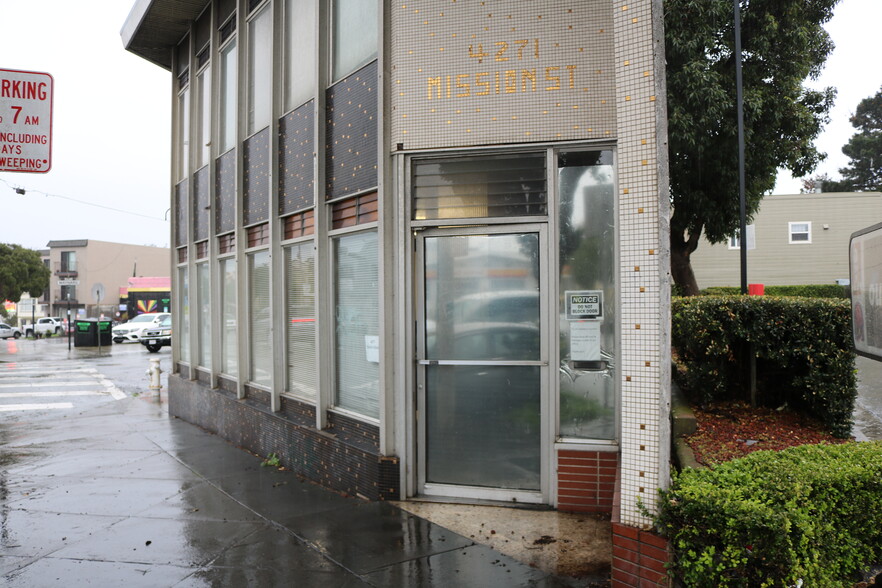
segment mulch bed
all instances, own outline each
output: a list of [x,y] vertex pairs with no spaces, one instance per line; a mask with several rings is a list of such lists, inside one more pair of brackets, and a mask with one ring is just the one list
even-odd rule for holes
[[787,410],[778,410],[760,407],[754,408],[744,403],[718,403],[704,408],[693,407],[697,423],[697,432],[685,438],[699,463],[711,465],[738,458],[758,450],[780,450],[799,445],[824,443],[837,444],[850,441],[836,438],[829,434],[819,422]]

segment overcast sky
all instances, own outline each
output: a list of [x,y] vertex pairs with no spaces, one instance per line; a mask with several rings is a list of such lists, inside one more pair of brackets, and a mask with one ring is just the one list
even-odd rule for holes
[[[52,168],[47,174],[0,172],[0,242],[15,243],[36,249],[44,248],[49,240],[90,239],[147,245],[169,246],[169,229],[170,73],[123,50],[119,33],[134,0],[0,0],[3,30],[0,40],[0,68],[51,73],[55,81]],[[832,119],[817,145],[830,156],[816,171],[838,177],[838,170],[848,162],[840,149],[855,131],[847,120],[860,100],[876,93],[882,85],[882,67],[878,66],[879,25],[882,21],[882,0],[842,0],[828,28],[837,46],[820,80],[811,85],[836,87],[839,92]],[[802,183],[781,172],[775,192],[797,193]],[[16,194],[14,188],[25,188],[25,195]]]

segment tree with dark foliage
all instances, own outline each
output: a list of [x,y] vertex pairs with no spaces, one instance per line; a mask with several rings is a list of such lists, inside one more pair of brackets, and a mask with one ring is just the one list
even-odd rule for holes
[[28,292],[34,297],[39,297],[49,284],[50,270],[42,261],[40,254],[36,251],[13,244],[0,244],[0,303],[4,300],[18,301],[23,292]]
[[[671,225],[671,268],[673,278],[683,295],[697,294],[698,288],[689,260],[703,233],[710,243],[723,242],[739,228],[738,165],[733,0],[664,0],[672,212]],[[746,159],[745,189],[748,218],[757,211],[763,195],[774,187],[777,170],[783,166],[799,178],[811,172],[823,157],[813,144],[827,120],[835,95],[835,89],[809,90],[802,85],[807,78],[816,79],[834,45],[822,26],[831,19],[836,0],[741,0],[743,83]]]
[[882,87],[875,95],[864,99],[859,103],[855,112],[850,119],[851,124],[858,130],[842,148],[842,152],[850,158],[848,165],[839,171],[843,178],[841,181],[828,181],[823,184],[823,192],[842,191],[882,191]]

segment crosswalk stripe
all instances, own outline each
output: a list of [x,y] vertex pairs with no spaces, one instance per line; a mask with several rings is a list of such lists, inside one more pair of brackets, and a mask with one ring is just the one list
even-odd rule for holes
[[81,386],[95,380],[82,380],[73,382],[69,381],[57,382],[23,383],[13,384],[0,384],[0,388],[27,388],[50,387],[68,387]]
[[88,390],[77,390],[75,391],[48,391],[36,392],[0,393],[0,398],[14,398],[37,397],[62,397],[85,396],[92,396],[90,395],[102,396],[108,394],[102,391]]
[[66,403],[54,403],[32,404],[27,404],[5,405],[0,406],[0,412],[22,411],[27,410],[63,409],[72,409],[74,404],[65,402]]

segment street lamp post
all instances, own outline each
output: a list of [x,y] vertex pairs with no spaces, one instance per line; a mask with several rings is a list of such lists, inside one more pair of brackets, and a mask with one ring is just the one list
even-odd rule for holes
[[67,324],[68,344],[69,352],[71,349],[71,318],[70,297],[70,293],[68,290],[67,295]]

